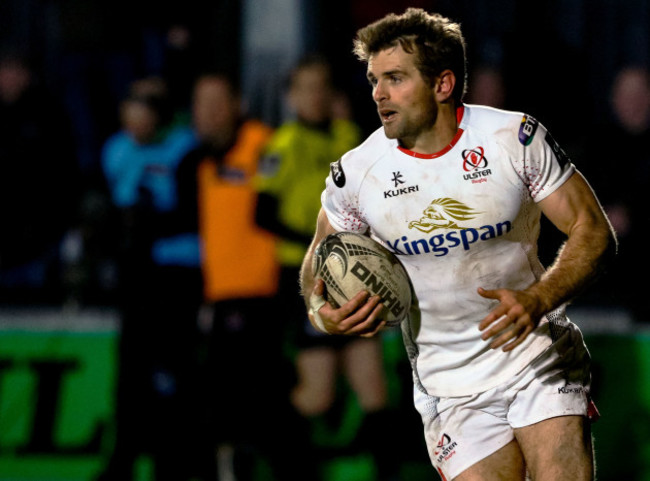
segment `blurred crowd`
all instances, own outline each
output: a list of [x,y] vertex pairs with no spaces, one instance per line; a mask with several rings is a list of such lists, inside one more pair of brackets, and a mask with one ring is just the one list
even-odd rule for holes
[[[274,445],[267,432],[292,431],[292,448],[305,461],[300,479],[311,479],[304,420],[326,415],[335,403],[334,370],[361,355],[382,365],[375,346],[322,346],[303,331],[302,319],[282,320],[283,329],[258,320],[279,318],[280,307],[293,313],[296,270],[313,229],[319,193],[318,179],[326,177],[329,164],[379,126],[363,67],[350,54],[354,31],[390,11],[401,12],[407,5],[436,10],[461,22],[468,39],[470,86],[466,101],[526,112],[544,123],[595,188],[620,239],[619,260],[607,276],[585,294],[581,303],[628,308],[638,323],[650,320],[635,273],[648,262],[642,251],[645,213],[641,195],[650,180],[650,56],[650,1],[556,0],[542,4],[515,0],[351,1],[342,6],[336,2],[287,0],[198,2],[192,0],[166,5],[151,1],[3,0],[0,4],[0,299],[2,305],[117,306],[122,316],[116,447],[104,479],[123,479],[140,441],[158,446],[159,472],[179,480],[178,452],[201,456],[200,446],[221,446],[221,466],[213,466],[211,452],[194,464],[204,477],[230,462],[245,472],[246,450],[228,458],[228,448],[241,437],[255,432],[282,480],[287,468],[281,452],[288,447]],[[220,437],[190,445],[188,429],[211,417],[207,404],[227,412],[260,410],[264,428],[221,425]],[[349,381],[369,419],[389,416],[385,379],[375,371]],[[542,231],[541,257],[550,260],[563,240],[549,229]],[[312,52],[317,71],[298,77],[294,68]],[[129,421],[147,411],[149,428],[135,430]],[[215,376],[239,396],[225,396],[212,387]],[[177,419],[162,436],[155,426],[160,417]],[[290,405],[295,410],[275,417],[261,411],[272,407],[277,414]],[[198,409],[188,408],[197,396],[211,401]],[[300,167],[315,150],[324,154],[309,165]],[[368,423],[368,439],[378,438],[380,431]],[[246,376],[261,369],[254,387]],[[330,383],[308,384],[312,379],[328,379]],[[377,448],[376,460],[390,459]],[[156,439],[140,440],[142,431]],[[182,411],[193,419],[173,417]],[[289,471],[296,473],[295,457]]]
[[[648,177],[648,155],[642,147],[649,125],[647,71],[650,60],[650,2],[637,0],[617,6],[605,1],[557,0],[539,6],[517,0],[485,1],[418,0],[399,2],[357,0],[342,8],[319,1],[273,0],[266,2],[224,0],[208,5],[190,0],[165,6],[149,1],[89,2],[82,0],[33,1],[5,0],[0,3],[0,110],[3,202],[0,213],[4,234],[0,243],[0,301],[88,304],[114,303],[119,280],[115,204],[109,192],[112,173],[104,171],[101,159],[108,139],[128,123],[136,125],[145,105],[131,97],[138,81],[155,78],[165,98],[156,100],[161,130],[172,124],[192,128],[190,109],[192,87],[199,74],[209,70],[228,72],[241,88],[246,114],[275,128],[292,114],[283,94],[288,71],[305,53],[318,51],[333,63],[335,85],[349,97],[351,115],[364,136],[378,126],[362,66],[352,57],[350,43],[356,29],[390,11],[398,11],[408,5],[437,10],[462,22],[468,41],[470,87],[466,101],[528,112],[546,125],[599,192],[621,239],[621,263],[642,261],[632,230],[642,228],[643,216],[637,196]],[[638,298],[633,284],[619,280],[593,300],[629,306]],[[558,239],[550,239],[546,256],[552,256]]]

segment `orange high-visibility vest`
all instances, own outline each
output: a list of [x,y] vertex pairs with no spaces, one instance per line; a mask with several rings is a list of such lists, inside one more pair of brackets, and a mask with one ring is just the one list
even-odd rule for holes
[[241,126],[236,143],[227,153],[220,163],[209,157],[200,162],[197,173],[199,220],[199,230],[202,248],[202,266],[204,277],[204,293],[207,301],[230,299],[272,296],[277,291],[278,267],[274,236],[256,225],[254,221],[257,197],[252,181],[261,153],[272,133],[272,128],[252,119]]

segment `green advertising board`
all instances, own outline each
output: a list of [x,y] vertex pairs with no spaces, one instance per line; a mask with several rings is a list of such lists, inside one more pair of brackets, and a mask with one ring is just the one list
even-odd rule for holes
[[[118,316],[111,310],[66,311],[54,309],[4,310],[0,311],[0,481],[92,481],[106,464],[114,442],[114,407],[119,327]],[[593,395],[602,417],[593,427],[599,481],[650,481],[650,330],[623,323],[610,313],[575,317],[583,329],[594,363]],[[325,471],[329,480],[372,481],[374,472],[366,457],[332,459]],[[354,402],[350,401],[346,412],[341,413],[340,427],[333,431],[315,431],[315,436],[325,443],[344,444],[354,437],[360,411]],[[405,361],[400,335],[386,336],[386,356],[392,392],[411,390],[410,380],[395,377],[395,366]],[[429,463],[411,463],[402,470],[409,481],[433,481]],[[143,457],[134,469],[134,481],[153,481],[147,458]],[[607,329],[600,329],[591,320],[601,319]],[[259,481],[271,481],[262,468]]]
[[32,309],[0,312],[0,481],[17,480],[78,481],[91,479],[104,464],[106,451],[110,449],[112,418],[114,408],[115,360],[117,332],[116,317],[110,312],[69,312]]

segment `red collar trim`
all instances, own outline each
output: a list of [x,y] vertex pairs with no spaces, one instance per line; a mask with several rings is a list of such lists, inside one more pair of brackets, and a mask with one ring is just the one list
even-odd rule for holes
[[[459,128],[450,143],[446,147],[439,151],[435,153],[431,154],[425,154],[414,152],[408,149],[402,147],[398,145],[398,149],[402,152],[413,157],[423,159],[431,159],[439,157],[445,154],[454,147],[462,135],[464,131],[463,129]],[[462,119],[464,114],[464,106],[462,105],[456,109],[456,113],[457,123],[460,125]]]

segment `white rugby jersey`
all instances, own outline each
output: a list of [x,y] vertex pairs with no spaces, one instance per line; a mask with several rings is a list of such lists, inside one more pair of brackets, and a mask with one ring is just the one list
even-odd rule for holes
[[366,232],[397,255],[411,276],[418,305],[402,328],[416,383],[420,389],[437,396],[460,396],[484,391],[500,384],[530,363],[567,329],[578,329],[565,318],[563,307],[547,315],[524,343],[508,353],[488,348],[489,341],[481,341],[478,324],[498,302],[482,298],[477,292],[477,287],[520,289],[526,288],[543,274],[544,270],[536,254],[541,210],[536,204],[564,183],[576,170],[544,127],[531,116],[474,105],[465,105],[458,109],[459,130],[449,146],[436,154],[423,155],[401,148],[396,139],[388,139],[380,127],[365,142],[333,164],[321,202],[332,226],[341,231]]

